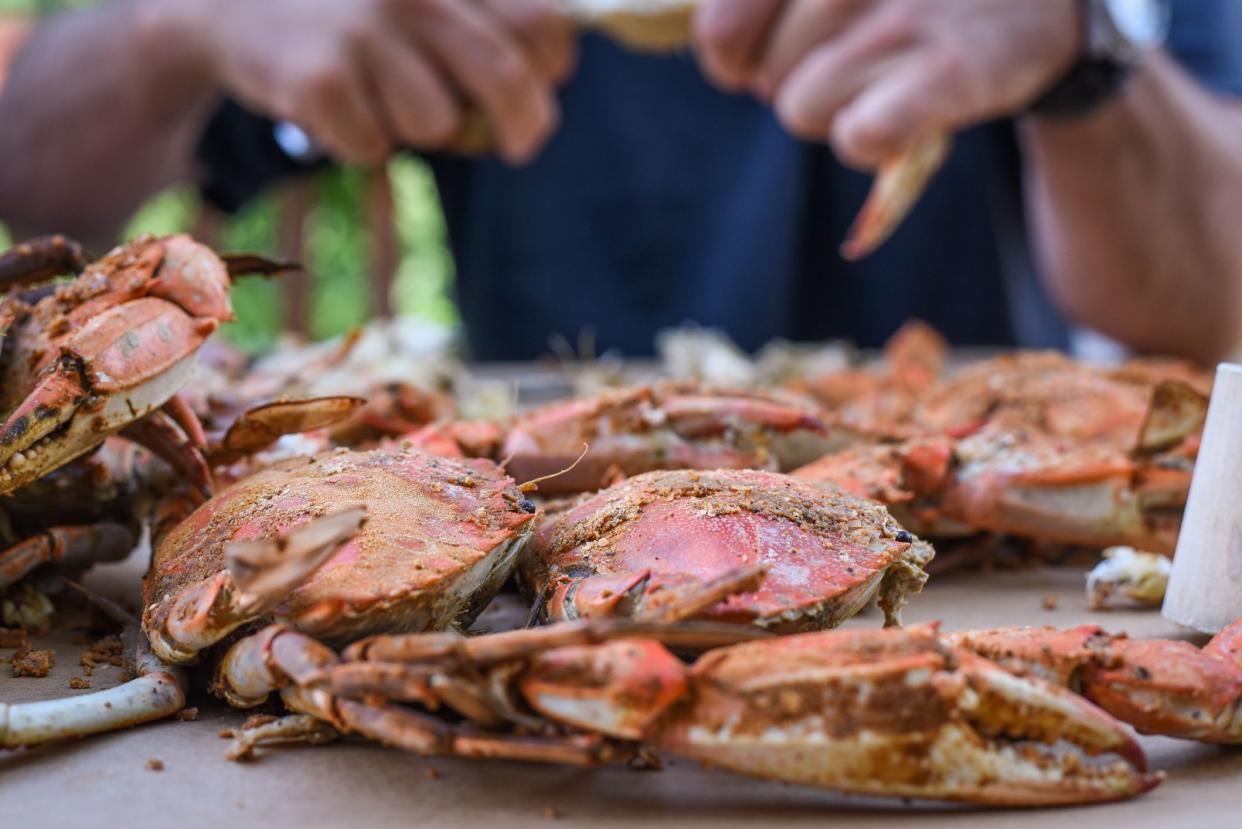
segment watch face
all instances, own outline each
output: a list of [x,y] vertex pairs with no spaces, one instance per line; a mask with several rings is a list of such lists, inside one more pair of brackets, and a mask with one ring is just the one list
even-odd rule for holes
[[1171,13],[1171,3],[1167,0],[1106,0],[1105,4],[1119,33],[1137,47],[1141,49],[1150,49],[1158,47],[1164,43],[1168,35]]

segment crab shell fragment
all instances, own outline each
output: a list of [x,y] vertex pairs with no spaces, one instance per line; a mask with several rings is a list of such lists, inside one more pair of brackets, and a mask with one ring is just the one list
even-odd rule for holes
[[479,611],[507,579],[515,558],[529,536],[535,508],[491,461],[455,461],[414,452],[352,452],[341,450],[306,459],[296,459],[247,477],[200,507],[160,539],[144,584],[145,606],[143,626],[161,658],[190,662],[197,654],[179,653],[175,643],[161,649],[170,625],[210,627],[212,619],[171,619],[184,604],[174,600],[228,573],[227,555],[239,542],[264,543],[326,514],[357,504],[366,505],[366,526],[274,609],[272,616],[329,642],[344,642],[369,633],[439,629]]
[[544,518],[518,568],[526,590],[545,601],[547,615],[553,619],[617,616],[658,617],[661,610],[687,593],[749,567],[764,573],[757,589],[730,596],[697,614],[704,620],[753,624],[781,633],[834,627],[859,612],[877,595],[890,623],[896,624],[907,594],[919,592],[927,577],[922,568],[935,555],[929,546],[912,537],[878,504],[810,485],[781,474],[754,470],[664,471],[637,476]]

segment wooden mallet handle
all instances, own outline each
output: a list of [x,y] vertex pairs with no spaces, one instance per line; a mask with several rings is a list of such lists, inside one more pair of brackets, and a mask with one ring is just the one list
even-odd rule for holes
[[1222,364],[1218,369],[1163,610],[1165,618],[1203,632],[1214,633],[1242,617],[1242,365]]

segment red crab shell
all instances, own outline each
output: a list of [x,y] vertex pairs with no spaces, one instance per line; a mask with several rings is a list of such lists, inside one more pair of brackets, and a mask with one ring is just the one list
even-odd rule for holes
[[541,520],[531,547],[518,565],[526,588],[547,600],[547,614],[554,619],[614,615],[644,615],[673,600],[680,591],[710,583],[742,568],[761,566],[766,574],[758,590],[729,597],[700,615],[709,620],[750,623],[781,631],[831,628],[858,612],[877,594],[893,622],[907,593],[918,591],[926,577],[921,568],[933,553],[896,523],[882,505],[816,487],[780,474],[754,470],[666,471],[639,475]]
[[497,456],[507,460],[506,467],[519,481],[548,477],[540,486],[541,493],[564,495],[599,489],[623,477],[661,469],[793,469],[833,449],[833,437],[815,407],[752,393],[710,389],[693,384],[661,383],[629,388],[555,404],[519,417],[509,430]]
[[230,542],[265,539],[345,506],[364,503],[369,518],[363,530],[288,598],[274,615],[298,628],[331,641],[343,641],[370,633],[438,629],[479,609],[507,579],[514,558],[528,537],[534,509],[511,480],[489,461],[457,461],[415,453],[338,451],[292,461],[246,478],[200,507],[159,541],[144,587],[146,606],[144,624],[149,630],[157,601],[225,569],[225,550]]

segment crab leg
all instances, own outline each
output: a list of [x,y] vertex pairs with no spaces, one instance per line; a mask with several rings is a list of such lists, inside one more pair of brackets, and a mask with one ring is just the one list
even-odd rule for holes
[[130,529],[122,525],[111,523],[101,523],[96,525],[53,527],[0,552],[0,590],[14,584],[35,568],[44,564],[58,564],[71,568],[84,568],[98,562],[118,561],[128,555],[138,543]]
[[[179,421],[160,410],[130,424],[121,430],[120,434],[147,449],[170,465],[180,477],[190,483],[205,497],[210,497],[213,487],[211,472],[200,450],[194,443],[192,437],[181,428]],[[202,434],[201,424],[197,431]]]
[[302,714],[295,714],[251,726],[244,726],[233,730],[233,743],[226,755],[227,759],[237,761],[254,759],[256,749],[264,744],[301,742],[311,745],[323,745],[339,739],[341,733],[327,723],[313,716]]
[[957,646],[992,659],[1009,671],[1041,677],[1074,689],[1100,707],[1144,733],[1211,742],[1242,744],[1242,621],[1223,630],[1202,650],[1187,642],[1162,640],[1136,640],[1111,636],[1096,626],[1083,626],[1067,631],[1048,629],[1015,629],[953,635],[950,640]]
[[174,665],[196,661],[199,653],[222,639],[238,627],[257,618],[283,600],[287,595],[321,567],[360,530],[365,520],[365,508],[358,506],[313,519],[271,540],[233,543],[228,551],[229,569],[189,586],[174,596],[163,597],[146,609],[143,623],[155,654]]
[[601,644],[623,638],[652,638],[677,649],[707,649],[769,638],[765,632],[746,626],[705,623],[670,625],[619,620],[572,622],[470,638],[451,633],[435,633],[370,637],[351,644],[342,654],[346,661],[409,663],[432,661],[445,665],[457,665],[484,668],[503,662],[527,658],[552,648]]
[[[163,665],[148,652],[139,650],[136,667],[139,677],[113,688],[88,694],[38,702],[12,704],[0,703],[0,748],[28,747],[55,740],[110,732],[170,716],[184,707],[186,680],[179,670]],[[127,642],[143,639],[135,627],[126,630]]]
[[334,725],[388,745],[425,756],[449,756],[476,759],[499,759],[583,766],[593,766],[622,759],[629,756],[624,750],[595,735],[579,735],[561,738],[522,737],[476,732],[410,709],[397,706],[369,704],[347,699],[333,699],[331,710],[323,708],[322,695],[316,697],[302,689],[292,687],[282,696],[289,707],[323,717],[331,717]]
[[78,243],[60,235],[35,238],[19,244],[0,255],[0,290],[7,290],[16,286],[37,284],[58,276],[81,273],[85,265],[82,249]]
[[903,154],[882,165],[868,197],[841,249],[842,256],[848,260],[859,260],[871,254],[890,238],[914,207],[931,180],[944,164],[951,148],[951,138],[942,134],[937,134],[922,140]]
[[[327,670],[338,662],[332,650],[306,636],[276,624],[235,644],[220,663],[213,686],[217,693],[237,707],[252,707],[262,703],[270,693],[280,690],[287,706],[331,725],[335,730],[358,733],[381,742],[426,755],[446,755],[481,758],[503,758],[592,765],[608,757],[604,742],[590,737],[563,740],[532,738],[477,733],[408,709],[341,698],[315,687]],[[237,746],[229,754],[231,760],[249,756],[254,742]],[[448,692],[460,703],[466,687],[464,682]],[[495,724],[501,720],[475,709],[476,718]],[[476,698],[470,705],[485,706],[486,702]],[[443,682],[437,693],[445,694]]]
[[179,427],[186,437],[190,445],[199,449],[204,449],[207,445],[207,440],[202,424],[197,415],[181,394],[175,394],[162,406],[162,412],[168,417]]

